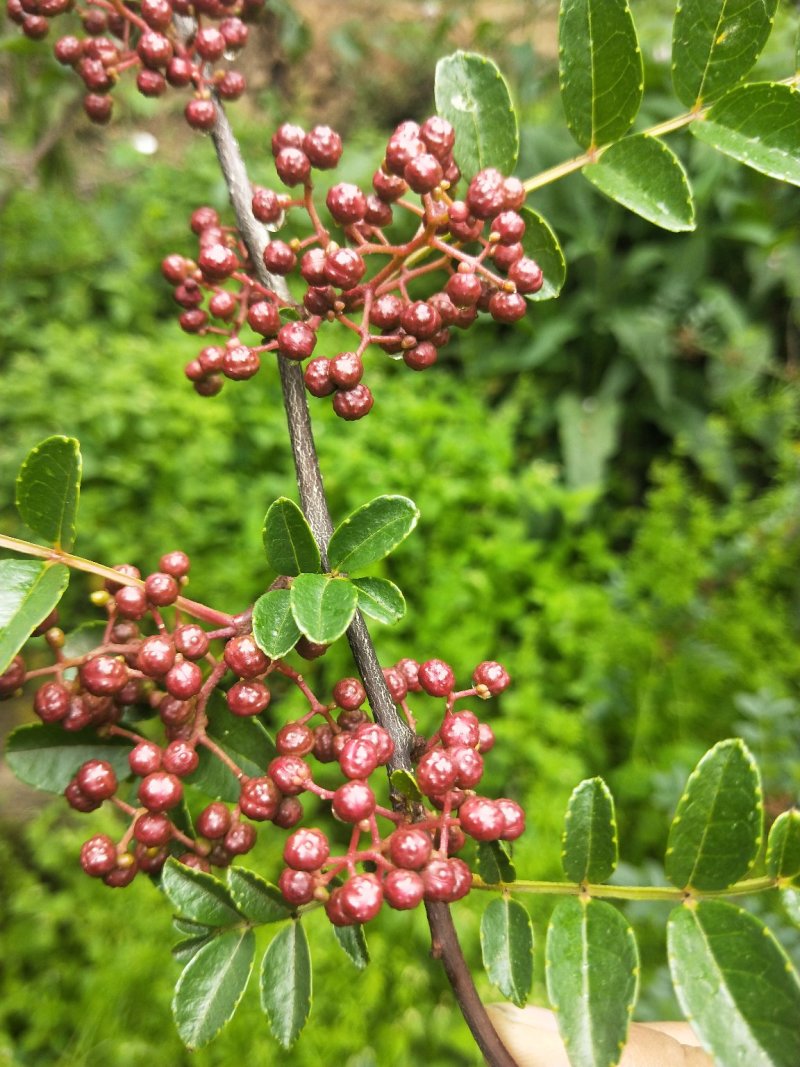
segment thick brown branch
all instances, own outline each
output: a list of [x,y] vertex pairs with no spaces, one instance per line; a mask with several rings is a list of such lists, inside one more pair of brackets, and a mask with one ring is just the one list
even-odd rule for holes
[[[316,451],[300,365],[279,356],[278,360],[293,457],[302,506],[318,544],[325,566],[327,545],[333,529]],[[441,959],[462,1012],[490,1067],[515,1067],[515,1063],[499,1039],[478,996],[459,943],[447,904],[426,905],[434,955]],[[224,111],[216,100],[217,120],[212,135],[222,171],[227,183],[239,230],[246,244],[254,270],[260,282],[277,293],[281,299],[290,299],[285,280],[269,274],[263,264],[263,251],[270,237],[266,230],[253,216],[251,187],[238,146]],[[395,743],[395,751],[389,769],[413,770],[410,755],[413,734],[399,715],[386,685],[373,643],[362,617],[358,612],[347,632],[348,640],[377,722],[389,732]]]

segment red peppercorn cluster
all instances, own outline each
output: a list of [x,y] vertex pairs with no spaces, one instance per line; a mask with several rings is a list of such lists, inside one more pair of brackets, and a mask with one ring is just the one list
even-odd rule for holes
[[[59,37],[53,49],[59,63],[73,68],[85,85],[84,110],[92,121],[102,125],[109,121],[113,111],[112,90],[123,73],[135,70],[137,88],[145,97],[160,97],[170,87],[192,89],[195,93],[184,109],[187,122],[196,129],[211,130],[216,119],[211,94],[212,89],[222,100],[237,100],[247,87],[240,71],[214,66],[221,60],[231,60],[245,44],[249,33],[246,21],[263,6],[263,0],[129,0],[112,3],[101,0],[91,0],[76,11],[75,32]],[[40,39],[48,34],[50,20],[74,11],[74,0],[7,0],[7,13],[29,38]]]
[[[482,311],[503,324],[515,322],[526,313],[526,295],[536,293],[544,283],[541,269],[524,251],[525,222],[519,211],[526,195],[520,181],[488,167],[470,181],[461,200],[455,193],[461,176],[453,157],[455,132],[447,120],[434,115],[423,123],[403,122],[389,138],[383,163],[374,174],[370,193],[347,181],[332,185],[324,198],[330,222],[325,222],[314,199],[313,171],[333,169],[342,155],[342,138],[327,125],[308,130],[286,123],[271,138],[277,176],[295,195],[256,186],[251,207],[256,218],[274,230],[291,208],[305,211],[312,225],[309,237],[270,241],[263,252],[263,264],[275,283],[272,289],[258,281],[243,243],[235,231],[222,226],[215,210],[202,207],[192,214],[191,226],[200,241],[196,260],[172,254],[161,263],[164,276],[173,285],[183,330],[219,341],[204,347],[185,370],[200,395],[218,394],[226,378],[241,381],[257,374],[264,351],[305,363],[304,378],[308,392],[317,397],[331,396],[335,412],[347,421],[362,418],[373,407],[373,395],[363,381],[365,354],[370,344],[419,372],[433,365],[454,328],[467,328]],[[321,325],[337,320],[354,334],[353,347],[332,357],[313,355]],[[414,218],[417,227],[409,239],[398,243],[386,231],[398,211]],[[277,280],[296,275],[303,291],[296,301]],[[260,345],[241,341],[245,325],[261,337]],[[420,278],[428,295],[418,299],[411,293]]]
[[[248,612],[211,631],[184,616],[197,606],[178,595],[190,566],[184,552],[163,555],[158,570],[142,579],[137,569],[124,564],[95,601],[105,605],[107,619],[99,646],[72,658],[63,633],[51,617],[40,628],[54,656],[54,665],[28,673],[20,655],[0,677],[0,698],[15,694],[29,677],[38,679],[33,708],[41,721],[72,732],[92,728],[103,738],[127,742],[126,762],[91,757],[79,766],[64,793],[75,811],[90,812],[110,801],[125,817],[128,825],[117,842],[103,833],[86,840],[79,858],[84,871],[113,887],[127,886],[139,871],[157,874],[170,854],[201,870],[225,866],[255,845],[258,822],[295,830],[286,841],[278,884],[290,906],[321,902],[334,925],[368,921],[386,903],[397,909],[411,908],[423,901],[455,901],[470,891],[471,875],[467,863],[456,855],[470,838],[479,842],[516,839],[524,830],[524,811],[511,799],[492,800],[477,793],[485,755],[495,744],[491,727],[455,703],[472,697],[485,699],[504,690],[510,679],[499,663],[479,663],[468,689],[456,692],[453,668],[440,660],[403,660],[383,672],[391,697],[416,731],[408,696],[425,693],[445,701],[439,727],[429,739],[417,736],[415,777],[419,798],[390,808],[379,805],[376,789],[388,787],[385,770],[395,750],[391,736],[366,714],[366,690],[356,677],[336,682],[329,702],[320,701],[289,662],[269,659],[254,641]],[[209,726],[209,700],[219,690],[232,716],[258,716],[271,705],[270,675],[278,674],[297,687],[309,710],[276,730],[276,755],[259,774],[246,773],[220,744]],[[215,799],[196,814],[192,832],[183,812],[184,781],[198,770],[202,755],[222,762],[239,783],[238,801],[231,805]],[[297,827],[305,815],[301,794],[329,806],[334,819],[351,829],[344,853],[334,854],[328,835],[317,827]],[[337,787],[317,783],[311,763],[337,764],[343,780]],[[319,648],[297,650],[316,656]]]

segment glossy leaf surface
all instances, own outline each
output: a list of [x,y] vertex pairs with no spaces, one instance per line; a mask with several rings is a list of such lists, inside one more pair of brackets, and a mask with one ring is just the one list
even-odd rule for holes
[[303,1028],[310,1012],[312,987],[310,955],[305,931],[299,921],[292,921],[277,934],[270,944],[263,958],[261,977],[261,1002],[276,1040],[285,1048],[289,1048],[296,1040]]
[[562,845],[562,863],[567,880],[578,882],[600,883],[608,880],[616,867],[618,859],[618,845],[617,826],[613,798],[605,782],[600,778],[593,778],[580,783],[573,792],[567,807]]
[[359,508],[340,524],[332,535],[328,548],[329,564],[332,570],[349,573],[360,570],[387,556],[412,532],[419,518],[419,512],[414,502],[405,497],[396,495],[385,495],[376,498]]
[[233,1015],[244,992],[252,969],[255,950],[255,937],[252,929],[238,929],[217,935],[196,951],[184,969],[177,983],[173,1000],[173,1013],[180,1036],[189,1049],[199,1048],[211,1041]]
[[16,485],[16,505],[22,520],[34,531],[49,543],[68,551],[73,547],[76,533],[75,525],[81,480],[82,462],[79,443],[76,439],[58,435],[47,438],[32,449],[21,466]]
[[370,956],[363,926],[359,923],[349,926],[331,927],[338,943],[355,967],[359,970],[363,970],[370,961]]
[[404,616],[406,609],[405,599],[400,589],[391,581],[381,578],[366,577],[354,579],[352,583],[358,591],[358,606],[362,613],[379,622],[392,625]]
[[19,780],[38,789],[61,794],[82,764],[91,759],[105,760],[111,764],[120,780],[130,773],[128,760],[131,744],[121,739],[100,738],[94,730],[85,730],[74,733],[66,732],[60,724],[36,723],[19,727],[8,737],[5,749],[5,761]]
[[555,233],[543,217],[528,207],[522,207],[519,212],[524,219],[526,227],[522,242],[525,256],[534,260],[543,271],[543,284],[538,293],[528,295],[526,299],[533,301],[540,301],[552,299],[558,296],[566,280],[566,263],[564,255]]
[[291,499],[283,497],[275,501],[267,511],[262,532],[264,546],[268,563],[277,574],[291,576],[306,572],[318,572],[321,566],[319,550],[309,525],[302,511]]
[[254,871],[240,867],[229,867],[227,871],[227,884],[232,898],[238,910],[252,922],[262,924],[277,922],[288,918],[291,912],[278,888],[267,881]]
[[521,1008],[526,1002],[531,988],[533,976],[533,933],[530,918],[526,909],[518,902],[505,897],[490,901],[484,911],[481,922],[481,947],[484,966],[490,979],[504,995]]
[[0,561],[0,673],[4,672],[35,629],[50,613],[60,600],[69,583],[69,570],[64,564],[50,564],[34,560],[5,559]]
[[242,917],[228,888],[211,874],[188,867],[171,857],[167,861],[162,871],[161,887],[173,906],[181,917],[209,927],[228,926],[242,921]]
[[767,871],[772,877],[793,879],[800,876],[800,810],[794,808],[780,814],[771,827],[769,834],[766,861]]
[[290,589],[273,589],[262,595],[254,604],[252,621],[254,638],[261,649],[272,658],[280,658],[289,653],[301,635],[292,611]]
[[330,578],[324,575],[304,574],[296,577],[291,589],[291,606],[295,621],[303,634],[316,643],[329,644],[343,634],[351,622],[357,608],[358,593],[354,585],[346,579]]

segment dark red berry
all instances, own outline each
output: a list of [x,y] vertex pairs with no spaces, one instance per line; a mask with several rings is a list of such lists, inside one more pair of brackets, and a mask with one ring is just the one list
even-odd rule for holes
[[453,900],[456,887],[456,872],[451,865],[452,861],[445,859],[434,859],[420,872],[424,885],[424,899],[430,901],[449,902]]
[[411,189],[419,194],[432,192],[442,182],[444,175],[441,165],[434,155],[426,152],[414,156],[406,165],[403,171],[403,177]]
[[330,362],[329,373],[330,380],[339,388],[347,389],[352,388],[359,383],[363,375],[363,363],[361,357],[356,352],[343,352],[332,358]]
[[337,887],[331,894],[324,906],[326,914],[332,925],[339,927],[354,925],[355,921],[343,910],[341,897],[342,887]]
[[407,333],[421,340],[429,338],[441,328],[441,319],[436,308],[424,301],[414,301],[406,306],[401,314],[400,324]]
[[310,174],[311,164],[307,155],[298,148],[287,147],[281,149],[275,158],[275,165],[279,178],[288,186],[292,187],[306,182]]
[[206,806],[198,816],[195,824],[198,834],[210,840],[214,840],[224,837],[230,828],[232,819],[231,813],[227,806],[220,801],[214,801]]
[[239,344],[230,345],[226,348],[222,366],[222,372],[229,379],[239,381],[248,380],[254,376],[260,368],[260,356],[255,350],[247,346]]
[[336,387],[330,377],[330,361],[327,357],[323,356],[312,359],[305,368],[304,375],[305,386],[312,396],[320,398],[335,392]]
[[289,796],[282,799],[275,814],[272,819],[273,823],[277,826],[284,829],[288,829],[293,827],[299,823],[303,817],[304,811],[302,803],[295,796]]
[[438,361],[438,352],[435,344],[429,341],[423,341],[411,348],[403,350],[402,357],[405,364],[415,371],[421,371],[428,368]]
[[417,692],[421,691],[421,686],[419,682],[419,673],[420,665],[416,660],[409,658],[402,658],[396,665],[397,669],[401,671],[405,678],[409,690],[413,692]]
[[303,828],[292,834],[286,841],[283,852],[283,858],[287,866],[297,871],[311,871],[318,870],[330,855],[330,847],[327,837],[321,830],[314,828]]
[[24,682],[26,673],[26,665],[24,659],[21,655],[16,655],[7,669],[0,676],[0,699],[10,696],[20,688]]
[[401,299],[393,294],[384,294],[373,303],[369,314],[369,322],[381,329],[395,329],[399,324],[404,305]]
[[364,923],[376,917],[383,903],[383,892],[380,880],[375,874],[357,874],[350,877],[340,891],[340,904],[342,912],[355,922]]
[[418,870],[425,866],[430,859],[433,849],[433,843],[429,833],[421,828],[412,826],[401,826],[392,833],[388,839],[389,855],[392,862],[398,867]]
[[525,831],[525,813],[519,804],[512,800],[505,798],[500,798],[495,803],[502,813],[505,826],[503,831],[499,836],[499,840],[515,840]]
[[374,811],[376,804],[376,799],[372,790],[365,780],[353,779],[338,788],[334,793],[331,803],[333,813],[344,822],[355,823],[369,817]]
[[312,729],[303,723],[297,722],[288,722],[276,733],[275,742],[277,750],[280,755],[287,755],[304,756],[311,752],[314,746],[315,735]]
[[66,788],[64,794],[66,801],[72,809],[82,813],[88,813],[95,810],[102,805],[102,801],[92,799],[82,792],[76,780],[72,779]]
[[111,764],[104,760],[92,759],[84,763],[80,768],[76,776],[77,785],[83,794],[93,800],[103,801],[114,795],[118,784],[116,774]]
[[356,678],[345,678],[336,683],[333,689],[333,699],[337,706],[345,710],[354,710],[361,707],[366,699],[366,692],[361,682]]
[[[239,302],[233,293],[223,290],[216,293],[210,298],[208,308],[209,312],[214,316],[226,321],[232,318],[239,306]],[[219,369],[218,366],[212,369]]]
[[[113,870],[103,877],[103,882],[111,888],[124,888],[132,882],[138,870],[134,857],[126,854],[120,857],[117,866]],[[123,863],[122,860],[129,860],[130,862]]]
[[325,275],[326,253],[320,248],[312,248],[304,253],[300,262],[300,272],[305,281],[311,286],[323,286],[327,284]]
[[456,786],[463,789],[472,789],[476,787],[482,778],[484,768],[482,756],[477,752],[475,748],[463,745],[454,745],[447,750],[459,770],[456,780]]
[[349,779],[365,779],[369,777],[378,765],[378,754],[374,746],[365,739],[353,736],[348,739],[339,755],[339,763],[342,771]]
[[308,782],[311,778],[311,770],[301,757],[290,755],[284,755],[272,760],[268,767],[268,773],[275,781],[281,792],[287,795],[296,795],[304,791]]
[[248,817],[257,821],[263,821],[272,819],[276,812],[281,799],[281,793],[275,781],[269,775],[256,778],[244,779],[241,784],[239,803],[240,810]]
[[460,308],[476,306],[481,293],[481,284],[479,279],[474,273],[463,273],[459,272],[451,276],[445,288],[447,295],[455,306]]
[[47,682],[38,689],[34,698],[34,710],[43,723],[51,723],[61,721],[67,714],[69,709],[70,695],[66,687],[56,682]]
[[266,224],[277,222],[280,218],[283,210],[278,194],[272,190],[256,186],[253,191],[252,204],[253,213],[258,220]]
[[280,318],[277,308],[267,301],[262,300],[252,304],[248,310],[247,322],[251,329],[265,337],[271,337],[278,333],[280,325]]
[[383,169],[379,169],[373,176],[372,183],[376,194],[380,200],[386,203],[392,203],[401,197],[407,190],[407,184],[399,174],[387,174]]
[[458,772],[456,765],[450,756],[446,751],[437,748],[430,750],[421,757],[416,770],[416,778],[420,789],[426,796],[430,796],[442,794],[451,789],[455,784]]
[[168,37],[161,33],[151,30],[142,34],[136,47],[137,53],[145,66],[152,68],[165,68],[172,57],[173,51],[172,44]]
[[91,838],[84,843],[80,852],[80,863],[85,873],[93,877],[102,877],[110,873],[117,866],[117,849],[115,844],[109,836],[104,834],[99,834]]
[[272,240],[266,246],[263,253],[263,261],[266,268],[272,274],[286,275],[295,268],[297,260],[296,254],[288,244],[279,240]]
[[452,667],[440,659],[431,659],[420,665],[418,676],[418,682],[423,690],[433,696],[445,696],[452,692],[455,686],[455,677]]
[[193,99],[186,105],[184,113],[186,120],[192,128],[204,131],[209,131],[214,127],[216,120],[216,111],[213,102],[209,99]]
[[189,59],[182,57],[173,57],[168,64],[166,70],[165,74],[167,82],[174,87],[185,87],[191,83],[194,71],[194,65]]
[[257,830],[249,823],[236,822],[226,834],[223,840],[224,847],[230,855],[241,855],[247,853],[254,847],[257,837]]
[[404,700],[408,692],[408,684],[403,672],[395,668],[387,668],[382,672],[393,701],[398,704]]
[[348,290],[356,286],[363,276],[366,268],[363,258],[354,248],[340,248],[331,252],[326,256],[325,265],[325,278],[330,284],[342,289]]
[[102,696],[112,695],[120,691],[128,681],[128,669],[122,660],[108,656],[99,656],[86,661],[80,668],[79,674],[82,686],[93,695]]
[[527,309],[527,305],[523,296],[518,293],[513,293],[498,291],[490,297],[488,308],[492,318],[501,323],[513,323],[525,316]]
[[166,80],[160,72],[150,69],[142,69],[137,76],[136,83],[138,91],[144,96],[149,98],[161,96],[166,91],[167,85]]
[[183,777],[195,771],[199,764],[199,757],[195,745],[183,740],[174,740],[168,744],[164,751],[162,761],[164,770],[179,777]]
[[258,715],[269,706],[271,695],[270,690],[262,683],[255,681],[247,681],[243,680],[234,684],[228,691],[226,698],[229,708],[233,714],[242,717]]
[[316,344],[317,338],[315,331],[304,322],[295,321],[286,323],[279,329],[277,336],[279,354],[289,359],[300,361],[310,356]]
[[161,749],[156,743],[149,741],[141,741],[135,745],[128,755],[128,761],[132,772],[137,776],[144,777],[161,769]]
[[439,116],[431,116],[420,126],[419,135],[425,144],[429,152],[441,161],[445,161],[453,150],[456,135],[453,126],[445,119]]
[[313,753],[316,759],[322,763],[328,763],[333,762],[336,758],[333,745],[334,734],[330,724],[324,723],[314,728],[314,740]]
[[503,175],[494,168],[486,168],[478,173],[471,181],[467,192],[466,201],[467,206],[472,215],[479,219],[487,219],[496,215],[506,207],[506,194]]
[[341,157],[343,148],[341,138],[338,133],[328,126],[320,125],[315,127],[305,135],[302,146],[312,165],[319,169],[332,169],[337,165]]
[[305,131],[298,125],[287,123],[283,123],[278,127],[271,140],[271,147],[273,155],[277,156],[281,149],[288,147],[302,148],[305,140]]
[[407,910],[418,906],[424,897],[425,889],[425,884],[421,876],[412,870],[396,869],[389,872],[384,879],[383,886],[384,898],[390,907],[399,910]]
[[194,47],[198,54],[206,61],[214,61],[222,57],[227,45],[224,35],[215,27],[207,27],[198,31],[194,40]]
[[347,421],[355,421],[367,415],[373,406],[374,399],[370,390],[362,383],[349,390],[337,392],[333,398],[333,408],[337,415]]
[[145,777],[140,784],[137,795],[141,804],[151,812],[160,813],[170,809],[180,803],[183,795],[183,788],[179,779],[174,775],[161,771],[157,771]]
[[487,841],[496,840],[502,835],[506,828],[505,819],[502,811],[494,801],[480,796],[473,796],[467,798],[460,807],[458,812],[461,828],[465,833],[479,841]]
[[156,572],[145,578],[145,594],[150,604],[160,607],[168,606],[175,602],[180,592],[180,587],[176,579],[170,574],[162,572]]
[[175,660],[175,649],[172,639],[165,634],[157,634],[148,637],[143,640],[138,652],[137,662],[140,671],[149,677],[158,678],[163,677],[173,665]]
[[104,96],[94,93],[90,93],[85,96],[83,100],[84,111],[91,121],[101,125],[109,122],[110,120],[113,107],[113,102],[110,96]]
[[264,673],[269,666],[271,661],[262,651],[257,644],[252,634],[246,634],[232,638],[226,643],[223,655],[226,663],[231,670],[240,677],[250,679]]
[[329,190],[326,199],[326,204],[334,219],[341,225],[349,225],[359,222],[364,219],[367,208],[366,196],[359,187],[351,183],[338,183]]
[[394,743],[387,731],[375,723],[365,722],[356,727],[353,736],[368,741],[375,750],[378,758],[378,765],[385,765],[394,753]]
[[156,814],[148,812],[139,816],[134,824],[133,835],[136,840],[148,847],[161,847],[169,843],[172,838],[172,825],[168,817],[163,814]]
[[510,677],[502,665],[493,661],[484,661],[477,666],[473,672],[472,679],[476,687],[483,686],[491,695],[496,695],[506,689],[510,683]]
[[200,660],[207,654],[210,642],[206,633],[199,624],[187,623],[176,627],[173,633],[173,637],[176,650],[189,660]]
[[455,714],[451,713],[446,716],[440,728],[440,736],[443,743],[448,746],[467,746],[473,748],[479,743],[479,721],[472,711],[462,711]]
[[518,292],[524,294],[531,294],[539,291],[542,287],[544,279],[542,270],[534,260],[523,256],[517,260],[508,270],[508,277],[516,286]]

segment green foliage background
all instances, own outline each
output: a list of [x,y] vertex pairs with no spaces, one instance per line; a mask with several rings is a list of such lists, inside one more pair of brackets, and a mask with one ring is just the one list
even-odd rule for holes
[[[420,527],[383,570],[407,592],[409,617],[393,630],[374,628],[381,659],[442,656],[464,681],[481,658],[506,662],[515,685],[487,711],[499,737],[487,771],[487,791],[515,796],[528,806],[530,830],[517,849],[518,870],[531,877],[559,877],[560,822],[570,790],[585,775],[604,774],[618,800],[624,880],[657,880],[668,822],[687,772],[710,743],[735,733],[746,737],[763,767],[768,808],[774,814],[797,800],[800,597],[799,365],[800,251],[796,193],[726,162],[687,137],[672,141],[696,182],[698,232],[679,236],[659,233],[604,199],[575,176],[537,195],[533,205],[550,219],[564,244],[570,275],[561,300],[538,306],[513,330],[483,325],[456,339],[426,376],[370,361],[377,409],[362,423],[344,426],[321,401],[311,411],[335,519],[383,491],[407,494],[422,508]],[[3,186],[0,285],[0,529],[24,536],[11,504],[13,475],[30,446],[50,432],[78,436],[86,463],[76,551],[99,560],[154,566],[162,551],[181,546],[193,557],[191,595],[235,611],[253,601],[269,580],[258,536],[268,502],[294,490],[277,378],[266,365],[255,381],[203,401],[186,385],[181,370],[198,345],[180,332],[157,264],[168,251],[191,251],[185,219],[198,202],[226,203],[209,144],[154,116],[154,106],[129,96],[126,120],[100,135],[82,125],[57,144],[25,187]],[[7,791],[0,853],[0,1062],[19,1067],[190,1063],[172,1028],[168,1004],[178,967],[168,958],[169,914],[145,879],[118,896],[82,876],[76,864],[80,841],[103,826],[103,816],[78,821],[58,807],[24,819]],[[311,1023],[285,1064],[476,1064],[479,1060],[442,979],[429,963],[422,917],[389,914],[369,936],[374,962],[362,975],[352,970],[323,923],[311,923],[316,995]],[[429,111],[434,60],[462,38],[455,19],[342,22],[323,53],[338,82],[363,86],[320,112],[304,64],[319,63],[321,43],[291,8],[272,2],[291,79],[233,113],[255,179],[271,182],[266,133],[283,118],[337,121],[352,133],[341,176],[366,182],[380,158],[381,126]],[[472,46],[491,53],[510,76],[523,114],[521,175],[527,176],[573,154],[554,89],[553,60],[517,4],[503,27],[465,5]],[[20,159],[75,89],[39,48],[9,32],[2,40],[6,89],[20,117],[8,134],[10,152]],[[677,112],[669,85],[666,5],[633,4],[642,39],[649,40],[645,123]],[[251,994],[221,1038],[190,1061],[203,1066],[278,1054]],[[652,1017],[674,1010],[663,964],[663,910],[631,906],[647,962],[639,1015]],[[783,4],[765,76],[792,70],[790,4]],[[455,910],[469,957],[477,969],[480,901],[475,894]],[[338,647],[315,668],[321,691],[353,668]],[[390,55],[414,91],[401,99],[381,89],[382,60]],[[65,617],[89,617],[86,585],[74,580]],[[135,151],[130,136],[146,128],[163,146],[152,160]],[[278,844],[262,844],[263,872],[276,871]],[[529,902],[539,935],[551,905]],[[293,710],[276,700],[269,718],[278,723]],[[774,916],[791,951],[799,940]],[[536,28],[552,13],[541,3]]]

